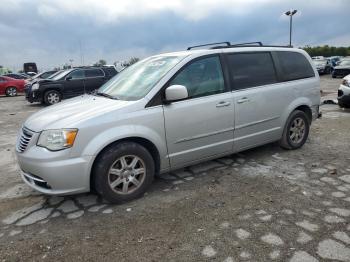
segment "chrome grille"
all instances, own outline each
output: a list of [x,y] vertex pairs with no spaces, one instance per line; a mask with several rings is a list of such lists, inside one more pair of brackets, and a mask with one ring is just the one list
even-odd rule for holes
[[26,149],[33,135],[33,133],[29,130],[25,128],[22,128],[20,136],[18,140],[17,147],[17,151],[20,152],[24,152]]

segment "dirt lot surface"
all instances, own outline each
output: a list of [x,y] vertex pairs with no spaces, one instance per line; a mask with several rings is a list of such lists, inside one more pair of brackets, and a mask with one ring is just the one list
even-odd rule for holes
[[[20,179],[14,153],[16,133],[24,119],[42,107],[26,103],[23,97],[12,98],[0,97],[0,117],[0,261],[193,261],[300,261],[304,262],[325,261],[350,261],[350,154],[349,150],[350,134],[350,112],[331,104],[322,106],[323,117],[313,123],[309,139],[301,150],[285,151],[275,144],[271,144],[230,156],[194,166],[157,178],[149,192],[141,199],[120,206],[110,205],[93,194],[61,197],[49,197],[33,192]],[[329,99],[336,98],[336,92],[341,80],[323,76],[322,88]]]

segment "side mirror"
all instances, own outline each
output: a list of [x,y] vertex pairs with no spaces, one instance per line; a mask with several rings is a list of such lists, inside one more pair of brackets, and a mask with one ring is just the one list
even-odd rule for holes
[[165,98],[167,102],[177,101],[180,100],[188,98],[188,92],[186,87],[182,85],[170,85],[172,86],[167,87],[165,91]]
[[67,76],[66,79],[67,81],[72,80],[72,76]]

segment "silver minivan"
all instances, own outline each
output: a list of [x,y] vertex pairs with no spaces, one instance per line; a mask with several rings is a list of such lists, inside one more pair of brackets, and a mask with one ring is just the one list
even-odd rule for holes
[[319,76],[312,64],[312,60],[303,50],[291,48],[254,45],[233,45],[227,44],[212,47],[158,55],[147,58],[127,68],[105,84],[94,94],[80,96],[41,110],[28,118],[19,132],[16,150],[23,180],[34,189],[46,194],[62,195],[85,192],[95,190],[110,202],[120,203],[142,196],[156,175],[272,142],[278,141],[284,149],[299,149],[306,141],[311,123],[318,115],[320,100]]

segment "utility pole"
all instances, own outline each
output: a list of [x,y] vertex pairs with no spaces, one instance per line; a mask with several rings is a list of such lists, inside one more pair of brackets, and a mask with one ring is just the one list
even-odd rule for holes
[[82,50],[81,40],[79,38],[79,43],[80,57],[81,66],[85,65],[84,64],[84,58]]

